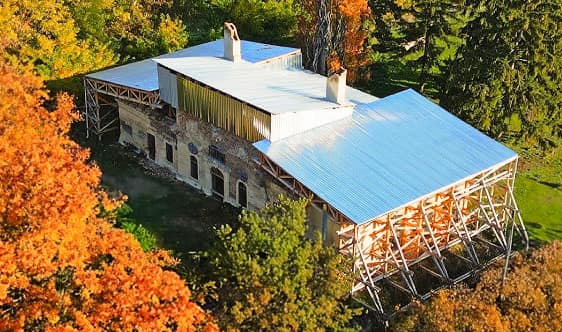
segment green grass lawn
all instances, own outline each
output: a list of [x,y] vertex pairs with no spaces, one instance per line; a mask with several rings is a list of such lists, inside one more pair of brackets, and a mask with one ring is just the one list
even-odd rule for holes
[[562,140],[558,146],[544,155],[532,145],[519,144],[513,146],[520,154],[520,169],[516,184],[515,192],[517,201],[528,229],[531,239],[538,242],[557,240],[562,240]]
[[409,66],[398,61],[390,61],[392,62],[377,63],[373,64],[373,76],[368,81],[358,82],[357,87],[362,90],[380,98],[399,92],[408,88],[412,88],[416,89],[418,86],[417,81],[418,73]]
[[515,192],[517,201],[530,236],[532,240],[540,242],[545,241],[562,240],[562,191],[551,186],[539,182],[524,175],[521,175],[517,178]]
[[[545,241],[562,240],[562,141],[558,142],[558,148],[554,149],[545,155],[534,144],[517,142],[508,145],[520,154],[520,169],[516,184],[515,195],[530,236],[534,243],[539,243]],[[417,88],[417,79],[419,74],[409,66],[398,61],[389,61],[374,64],[374,76],[367,82],[359,82],[359,88],[380,97],[386,96],[408,88]],[[431,97],[434,87],[429,86],[427,91]]]
[[[123,147],[113,145],[106,148],[106,153],[110,151],[111,159],[98,156],[97,161],[103,171],[102,184],[112,190],[120,191],[128,196],[128,204],[133,211],[130,217],[145,227],[158,238],[161,246],[179,253],[183,253],[207,249],[211,241],[214,228],[222,224],[235,222],[240,211],[231,206],[205,196],[200,192],[180,182],[150,173],[139,164],[139,159],[130,153],[124,153]],[[115,158],[119,159],[119,166],[115,167]]]

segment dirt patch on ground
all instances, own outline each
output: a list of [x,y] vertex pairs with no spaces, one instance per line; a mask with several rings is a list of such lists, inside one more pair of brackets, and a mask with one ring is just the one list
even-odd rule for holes
[[102,184],[109,192],[121,192],[129,197],[127,204],[133,209],[131,217],[155,234],[159,239],[162,247],[178,252],[188,252],[202,250],[208,248],[213,238],[213,229],[223,224],[236,222],[239,210],[233,207],[206,196],[201,192],[175,179],[170,172],[138,154],[133,150],[111,142],[94,143],[91,147],[93,161],[98,164],[102,171]]

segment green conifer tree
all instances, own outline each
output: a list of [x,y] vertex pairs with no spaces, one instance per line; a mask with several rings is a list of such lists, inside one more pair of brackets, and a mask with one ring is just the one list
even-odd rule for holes
[[459,51],[456,59],[449,68],[447,85],[442,101],[445,106],[480,129],[498,138],[510,133],[516,138],[538,143],[544,147],[551,145],[562,135],[562,0],[495,0],[493,1],[479,1],[474,3],[477,13],[465,28],[466,44]]
[[[435,88],[440,84],[442,77],[442,69],[453,57],[456,51],[463,41],[459,36],[459,32],[466,22],[466,15],[471,11],[462,11],[464,0],[381,0],[369,3],[374,13],[377,28],[374,33],[377,41],[373,47],[379,66],[383,62],[400,62],[406,65],[411,72],[416,73],[414,77],[407,77],[423,94],[427,85]],[[388,73],[392,76],[398,73]],[[381,69],[375,69],[375,73]]]

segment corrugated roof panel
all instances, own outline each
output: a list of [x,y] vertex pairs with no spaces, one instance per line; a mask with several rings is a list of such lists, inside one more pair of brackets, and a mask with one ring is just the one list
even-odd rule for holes
[[358,102],[370,102],[376,100],[377,98],[350,87],[346,88],[349,101],[345,106],[326,100],[326,77],[309,71],[301,70],[268,70],[244,61],[235,63],[226,59],[210,57],[195,57],[191,58],[179,57],[177,58],[166,58],[154,59],[161,65],[236,98],[253,106],[272,114],[327,109],[333,109],[351,106]]
[[147,59],[141,61],[128,64],[93,73],[86,75],[86,77],[92,78],[114,84],[146,91],[154,91],[159,89],[158,84],[157,66],[152,59]]
[[[103,81],[146,91],[153,91],[158,90],[158,85],[157,64],[151,59],[148,59],[136,62],[89,74],[85,76]],[[242,57],[244,61],[251,63],[255,63],[301,51],[299,49],[265,44],[248,41],[241,41]],[[185,57],[207,57],[222,58],[224,52],[222,39],[198,45],[171,53],[158,56],[152,59],[180,58]]]
[[[273,45],[243,40],[241,40],[241,46],[242,60],[252,63],[261,62],[270,59],[300,51],[300,49]],[[222,58],[224,54],[224,46],[223,39],[218,40],[194,46],[175,52],[158,56],[155,59],[183,57],[211,57]]]
[[256,148],[331,205],[356,223],[361,224],[428,194],[515,157],[515,152],[481,133],[440,107],[412,90],[408,90],[370,103],[357,106],[356,110],[350,118],[332,123],[273,143],[263,140],[254,144]]

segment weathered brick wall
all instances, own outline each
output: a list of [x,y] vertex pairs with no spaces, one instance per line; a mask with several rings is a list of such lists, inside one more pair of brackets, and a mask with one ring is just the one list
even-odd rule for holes
[[[238,198],[238,184],[241,180],[246,184],[248,201],[248,208],[253,209],[260,208],[270,199],[285,191],[274,184],[266,184],[272,180],[255,162],[258,157],[258,151],[248,142],[224,130],[201,121],[182,112],[178,112],[177,117],[178,135],[178,150],[181,157],[178,171],[180,175],[189,177],[189,156],[193,154],[189,150],[190,143],[197,148],[197,156],[199,163],[199,180],[202,190],[207,194],[211,194],[211,178],[210,171],[211,167],[217,168],[223,173],[225,182],[225,201],[237,206]],[[225,154],[225,164],[220,163],[208,155],[208,151],[210,145],[214,145]],[[266,190],[270,188],[271,193]],[[182,166],[182,162],[187,163]]]

